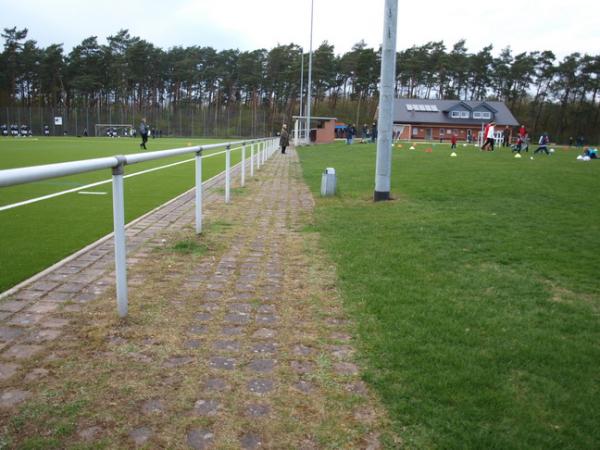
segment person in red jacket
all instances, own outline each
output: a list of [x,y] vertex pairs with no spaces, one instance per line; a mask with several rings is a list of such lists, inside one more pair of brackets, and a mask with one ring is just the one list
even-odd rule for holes
[[457,135],[453,133],[451,137],[451,149],[455,149],[456,147],[457,139]]
[[521,125],[519,129],[519,135],[522,140],[523,140],[527,133],[526,129],[524,125]]

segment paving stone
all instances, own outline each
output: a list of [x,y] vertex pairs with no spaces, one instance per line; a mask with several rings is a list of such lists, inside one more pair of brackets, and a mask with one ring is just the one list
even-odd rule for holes
[[49,370],[42,368],[35,368],[25,376],[24,381],[27,382],[31,382],[36,381],[47,376],[49,374]]
[[49,291],[53,289],[59,285],[58,283],[50,280],[38,280],[29,286],[29,289],[39,291]]
[[206,322],[210,321],[212,317],[211,314],[203,312],[204,313],[199,313],[194,316],[194,320],[195,320],[202,322]]
[[51,291],[51,292],[44,296],[43,298],[45,301],[62,303],[70,300],[74,297],[73,293],[60,292],[56,291]]
[[268,373],[272,372],[276,364],[276,361],[271,359],[257,359],[252,361],[248,364],[248,368],[254,372],[263,373]]
[[250,313],[252,310],[252,305],[247,303],[234,303],[229,306],[229,310],[232,312],[243,313]]
[[27,308],[26,312],[30,313],[41,314],[45,314],[53,312],[57,310],[59,306],[57,303],[40,301],[34,304]]
[[219,351],[239,352],[241,347],[240,343],[236,341],[226,340],[218,340],[213,343],[213,349]]
[[163,367],[168,368],[174,368],[189,364],[190,364],[194,361],[194,357],[182,356],[172,356],[174,357],[167,358],[163,363]]
[[217,303],[208,302],[203,304],[198,305],[199,309],[210,312],[216,312],[220,310],[221,309],[221,305]]
[[141,412],[146,415],[160,414],[165,411],[165,405],[163,399],[153,398],[147,400],[143,402],[141,408]]
[[294,371],[300,374],[310,373],[314,371],[315,365],[313,362],[309,361],[291,361],[290,365]]
[[363,381],[359,381],[357,382],[348,384],[344,386],[345,390],[352,393],[359,395],[366,396],[368,395],[368,389],[366,385]]
[[52,328],[59,329],[69,325],[70,321],[66,319],[54,318],[47,318],[43,320],[39,323],[40,328],[41,327],[48,328]]
[[230,370],[234,370],[236,365],[236,361],[234,358],[218,357],[212,357],[209,361],[210,366],[219,369]]
[[354,364],[345,362],[338,362],[333,365],[334,370],[337,374],[342,375],[357,375],[359,372],[358,366]]
[[10,378],[15,374],[16,374],[18,370],[21,366],[16,364],[10,363],[4,363],[0,362],[0,381],[9,379]]
[[11,389],[0,392],[0,408],[11,408],[26,400],[32,396],[32,392],[15,389]]
[[91,426],[93,427],[89,427],[82,429],[77,433],[79,437],[83,440],[87,442],[90,442],[95,440],[99,438],[102,434],[103,430],[101,427],[97,426]]
[[314,350],[310,347],[300,344],[298,345],[294,346],[293,351],[294,354],[300,356],[307,356],[313,353]]
[[10,325],[15,325],[25,327],[29,327],[34,325],[40,322],[45,316],[40,314],[35,314],[27,312],[21,312],[14,315],[7,323]]
[[43,350],[44,347],[40,345],[36,345],[16,344],[11,347],[2,354],[3,357],[8,358],[14,358],[19,360],[31,358],[38,353]]
[[0,341],[10,341],[17,338],[23,334],[24,330],[20,328],[14,327],[12,327],[0,326]]
[[274,386],[274,382],[270,380],[260,379],[254,379],[247,382],[247,387],[250,392],[257,394],[264,394],[269,392],[273,390]]
[[337,333],[332,333],[330,336],[331,339],[341,341],[347,341],[345,342],[351,341],[352,337],[350,335],[343,333],[335,332]]
[[133,430],[129,432],[129,437],[130,439],[136,447],[140,447],[145,446],[148,442],[154,435],[153,431],[147,427],[140,427]]
[[12,315],[14,313],[8,312],[1,312],[0,310],[0,321],[4,321]]
[[211,378],[207,380],[206,381],[203,386],[205,390],[210,391],[215,391],[219,392],[228,390],[230,388],[229,386],[224,379],[218,378]]
[[277,320],[278,320],[276,316],[269,314],[265,314],[267,315],[257,315],[256,320],[257,324],[262,325],[271,325],[277,322]]
[[265,328],[261,328],[254,333],[253,332],[252,338],[259,339],[268,339],[273,338],[276,334],[275,330]]
[[245,328],[241,327],[237,327],[233,326],[235,327],[223,327],[222,331],[222,335],[223,334],[227,336],[234,336],[243,334]]
[[255,353],[274,353],[278,350],[276,344],[269,342],[266,343],[264,343],[258,344],[252,347],[252,352]]
[[259,404],[253,403],[246,406],[246,415],[253,417],[261,417],[265,416],[269,414],[271,410],[270,406],[265,404]]
[[340,359],[341,360],[351,358],[354,353],[355,352],[353,348],[348,346],[330,346],[329,348],[332,354],[336,359]]
[[7,302],[0,303],[0,311],[5,311],[14,313],[19,311],[23,309],[28,306],[29,306],[30,302],[20,301],[5,301]]
[[271,314],[275,312],[275,307],[272,305],[262,305],[258,308],[257,312],[261,314]]
[[220,403],[216,400],[212,399],[204,400],[206,399],[201,399],[196,401],[194,405],[194,414],[200,416],[213,416],[217,414],[220,407]]
[[312,391],[313,389],[313,385],[309,382],[302,380],[293,385],[295,386],[294,387],[304,393],[308,393]]
[[232,324],[236,324],[241,325],[246,324],[250,321],[250,317],[247,313],[243,313],[237,312],[236,313],[232,313],[225,315],[224,320],[224,321]]
[[207,449],[211,447],[214,439],[214,434],[208,430],[203,428],[196,428],[189,431],[187,435],[187,443],[190,448],[197,450],[203,450]]
[[208,329],[208,327],[203,325],[197,325],[190,327],[189,330],[190,333],[195,335],[199,335],[207,333]]
[[29,337],[26,338],[26,342],[35,343],[42,343],[47,341],[51,341],[56,339],[63,334],[61,330],[55,329],[49,329],[39,328],[41,329],[34,330]]
[[183,345],[185,349],[196,349],[200,347],[202,341],[201,341],[197,339],[191,339],[186,341],[185,341]]
[[240,447],[245,450],[253,450],[262,447],[263,443],[261,437],[256,434],[246,434],[241,436],[240,441]]
[[26,301],[35,300],[39,299],[43,294],[44,296],[44,292],[40,291],[28,290],[22,290],[17,292],[14,296],[15,300],[19,300]]
[[64,312],[73,313],[77,313],[81,312],[83,308],[82,305],[76,304],[69,304],[71,305],[66,305],[63,309]]

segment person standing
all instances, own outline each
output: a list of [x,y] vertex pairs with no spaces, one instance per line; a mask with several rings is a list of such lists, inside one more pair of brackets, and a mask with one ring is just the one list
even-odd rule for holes
[[287,153],[285,151],[287,146],[289,146],[289,134],[287,130],[287,125],[283,123],[282,128],[282,129],[280,133],[280,142],[279,142],[281,149],[281,153],[283,154]]
[[373,122],[371,129],[371,142],[374,143],[377,139],[377,123],[375,122]]
[[484,133],[485,142],[481,148],[483,150],[487,150],[494,151],[494,147],[495,139],[494,141],[495,132],[495,128],[496,122],[492,122],[485,128]]
[[502,135],[503,137],[503,141],[502,146],[505,147],[509,147],[510,145],[510,129],[507,125],[504,130]]
[[347,145],[351,145],[353,142],[353,138],[356,131],[352,123],[347,126],[346,133]]
[[536,154],[543,151],[544,152],[548,155],[550,155],[547,146],[549,142],[549,138],[547,134],[548,133],[543,133],[540,137],[539,141],[538,142],[539,146],[538,147],[534,152],[534,154]]
[[148,140],[148,130],[149,132],[148,126],[146,123],[146,118],[142,118],[142,120],[140,124],[139,129],[142,140],[141,145],[140,143],[140,148],[147,149],[146,144]]
[[527,133],[525,125],[521,125],[519,129],[519,136],[520,136],[523,141],[524,139],[524,138],[527,134]]
[[451,137],[451,149],[456,149],[457,140],[457,136],[454,132]]

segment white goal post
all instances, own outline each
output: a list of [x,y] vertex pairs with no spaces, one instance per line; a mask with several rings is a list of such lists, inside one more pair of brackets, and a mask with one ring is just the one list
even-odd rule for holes
[[132,135],[130,131],[135,130],[133,124],[95,124],[95,136],[106,137],[128,137]]

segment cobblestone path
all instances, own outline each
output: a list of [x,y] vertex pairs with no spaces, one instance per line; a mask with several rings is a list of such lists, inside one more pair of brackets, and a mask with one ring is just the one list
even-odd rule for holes
[[114,300],[112,239],[84,252],[0,302],[0,430],[4,445],[17,448],[36,439],[47,439],[58,447],[90,445],[100,448],[279,448],[302,449],[335,448],[378,448],[386,428],[385,415],[360,378],[353,343],[352,325],[344,314],[335,286],[335,271],[318,248],[315,234],[305,230],[311,219],[313,200],[301,177],[300,166],[294,149],[283,155],[276,154],[244,189],[235,189],[231,204],[224,206],[217,182],[205,192],[206,230],[201,239],[193,236],[193,193],[187,193],[128,227],[130,313],[126,321],[116,318]]

